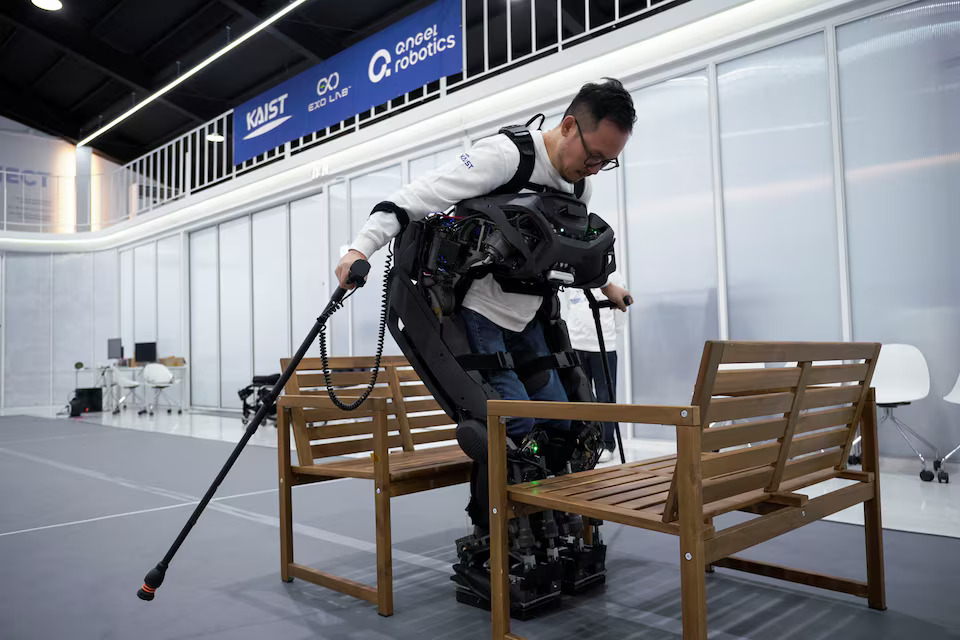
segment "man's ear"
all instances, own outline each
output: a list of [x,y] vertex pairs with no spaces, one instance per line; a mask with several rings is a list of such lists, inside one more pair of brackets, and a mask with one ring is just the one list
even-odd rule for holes
[[560,129],[561,135],[566,136],[575,129],[576,125],[576,121],[573,115],[567,115],[562,119]]

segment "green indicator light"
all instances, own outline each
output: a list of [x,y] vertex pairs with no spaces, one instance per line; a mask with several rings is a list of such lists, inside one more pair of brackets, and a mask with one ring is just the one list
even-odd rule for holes
[[537,453],[539,448],[538,444],[535,441],[531,446],[531,450],[535,453]]

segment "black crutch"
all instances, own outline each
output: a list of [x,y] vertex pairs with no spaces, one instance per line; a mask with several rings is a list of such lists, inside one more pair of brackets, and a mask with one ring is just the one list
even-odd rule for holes
[[[246,428],[245,432],[212,484],[195,509],[175,541],[161,561],[145,577],[143,586],[136,592],[140,599],[149,601],[154,599],[155,592],[163,582],[167,568],[180,547],[239,456],[244,447],[255,432],[282,391],[283,387],[296,369],[310,346],[320,333],[327,320],[341,305],[347,289],[338,287],[308,335]],[[371,266],[366,260],[357,260],[350,268],[347,283],[362,287]]]
[[[589,289],[583,289],[591,308],[596,328],[600,350],[602,366],[607,385],[608,394],[607,402],[611,403],[615,403],[615,395],[616,391],[613,386],[612,379],[608,364],[599,311],[602,308],[616,308],[617,306],[613,301],[607,300],[598,302]],[[622,444],[619,422],[615,422],[615,434],[622,464],[625,464],[625,456]],[[631,296],[626,296],[624,302],[629,306],[633,302]]]

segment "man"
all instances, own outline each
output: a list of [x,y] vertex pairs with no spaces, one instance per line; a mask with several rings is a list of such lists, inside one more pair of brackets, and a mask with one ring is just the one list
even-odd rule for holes
[[[612,390],[607,384],[593,312],[583,290],[570,288],[566,290],[567,311],[565,319],[567,324],[571,345],[578,355],[584,372],[589,380],[598,402],[615,402],[617,385],[617,339],[626,324],[626,314],[616,309],[603,309],[599,310],[605,352],[611,378]],[[600,456],[600,462],[607,462],[613,459],[613,453],[616,449],[615,432],[616,426],[614,422],[603,422],[604,453]],[[626,286],[622,276],[618,270],[610,275],[609,281],[622,287]],[[595,289],[591,292],[599,300],[599,290]]]
[[[358,259],[367,259],[400,232],[402,218],[418,220],[435,211],[442,211],[463,200],[485,195],[508,183],[516,173],[520,162],[519,148],[505,135],[498,134],[478,141],[469,151],[396,192],[388,201],[379,203],[336,268],[336,277],[343,288],[350,266]],[[604,169],[618,166],[617,157],[622,151],[631,133],[636,118],[631,97],[618,80],[605,78],[603,82],[585,84],[568,107],[560,124],[547,132],[532,131],[536,157],[530,183],[573,194],[577,182]],[[542,302],[541,296],[504,292],[491,274],[473,282],[464,297],[460,311],[471,350],[478,355],[505,351],[533,356],[548,355],[541,325],[533,320]],[[492,370],[483,375],[504,399],[565,401],[567,397],[556,371],[551,369],[545,385],[529,393],[513,370]],[[520,439],[533,428],[534,419],[514,418],[507,423],[507,433]],[[623,310],[628,291],[609,282],[600,290]],[[568,429],[569,421],[545,421],[548,426]],[[591,191],[588,180],[580,200],[588,204]]]

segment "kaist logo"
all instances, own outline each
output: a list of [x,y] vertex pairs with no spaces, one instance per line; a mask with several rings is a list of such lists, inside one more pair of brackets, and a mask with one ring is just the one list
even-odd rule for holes
[[311,112],[348,95],[350,87],[348,86],[340,89],[340,77],[338,72],[333,72],[330,75],[320,79],[317,83],[315,90],[320,99],[308,105],[308,111]]
[[242,138],[246,140],[260,136],[279,126],[292,117],[284,114],[285,102],[289,94],[285,93],[281,96],[265,103],[246,113],[246,125],[248,133]]
[[394,52],[399,58],[394,62],[389,49],[379,49],[372,57],[368,65],[368,76],[371,82],[377,83],[394,72],[402,71],[439,53],[456,46],[456,36],[452,34],[445,36],[439,36],[437,26],[434,25],[411,37],[398,41],[394,48]]

